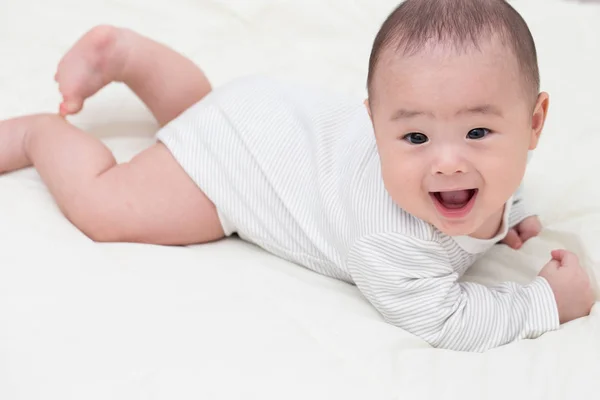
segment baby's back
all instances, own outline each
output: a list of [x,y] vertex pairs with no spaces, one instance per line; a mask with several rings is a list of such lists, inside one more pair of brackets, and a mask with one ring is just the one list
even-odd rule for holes
[[366,109],[361,100],[335,94],[316,88],[287,83],[261,76],[252,76],[235,80],[215,90],[172,125],[171,130],[190,129],[194,139],[189,145],[197,149],[198,154],[195,179],[200,187],[215,204],[228,233],[236,232],[240,237],[254,243],[279,256],[335,278],[352,281],[344,266],[347,251],[357,236],[381,223],[391,205],[380,177],[379,164],[372,126]]

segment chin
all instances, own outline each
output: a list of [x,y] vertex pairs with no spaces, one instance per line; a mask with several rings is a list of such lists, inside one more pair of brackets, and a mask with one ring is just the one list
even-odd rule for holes
[[465,220],[461,221],[442,221],[438,220],[432,223],[439,231],[449,236],[466,236],[471,235],[476,232],[477,228],[476,224],[472,221]]

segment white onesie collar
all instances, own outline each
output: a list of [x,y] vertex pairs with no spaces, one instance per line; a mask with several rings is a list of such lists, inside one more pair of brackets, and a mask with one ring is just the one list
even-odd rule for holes
[[493,238],[487,239],[479,239],[468,236],[452,236],[452,239],[462,248],[469,253],[476,254],[482,253],[490,249],[494,245],[503,239],[504,239],[509,229],[509,218],[513,201],[513,197],[511,197],[505,205],[504,210],[501,227],[498,232]]

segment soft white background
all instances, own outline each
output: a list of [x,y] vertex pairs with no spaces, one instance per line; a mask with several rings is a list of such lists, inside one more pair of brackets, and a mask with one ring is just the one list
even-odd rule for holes
[[[4,400],[157,399],[395,399],[508,399],[566,399],[598,397],[600,368],[600,315],[597,307],[589,318],[578,320],[536,340],[519,342],[480,355],[431,349],[419,339],[386,324],[355,288],[317,275],[273,257],[252,246],[233,240],[210,245],[175,248],[127,244],[93,244],[62,217],[35,171],[30,169],[0,177],[0,398]],[[0,118],[57,109],[59,98],[53,78],[55,65],[76,39],[95,24],[108,23],[127,26],[167,44],[197,61],[216,85],[242,73],[263,72],[320,83],[362,98],[371,42],[381,22],[397,3],[393,0],[35,0],[0,0]],[[543,88],[551,93],[551,112],[542,142],[531,163],[526,179],[528,199],[538,210],[547,230],[518,253],[500,246],[471,270],[467,278],[490,284],[506,278],[526,282],[543,266],[555,245],[578,252],[592,276],[600,274],[600,198],[599,181],[600,114],[597,109],[600,86],[600,6],[545,0],[513,2],[528,20],[538,43]],[[150,144],[157,126],[141,103],[124,86],[112,85],[90,100],[82,114],[70,120],[105,140],[122,161]]]

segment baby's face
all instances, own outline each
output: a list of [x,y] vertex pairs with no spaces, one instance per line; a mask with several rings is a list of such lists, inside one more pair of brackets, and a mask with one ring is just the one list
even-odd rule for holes
[[520,70],[512,53],[491,40],[477,49],[461,53],[439,47],[432,48],[410,58],[402,58],[392,55],[384,55],[373,82],[374,99],[370,99],[368,105],[375,131],[385,185],[392,198],[404,210],[430,223],[446,234],[487,238],[495,235],[505,204],[518,188],[525,173],[528,151],[535,148],[545,119],[548,102],[546,93],[539,95],[534,110],[531,98],[527,96]]

